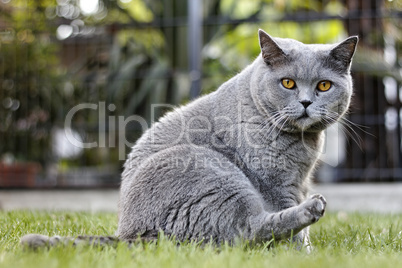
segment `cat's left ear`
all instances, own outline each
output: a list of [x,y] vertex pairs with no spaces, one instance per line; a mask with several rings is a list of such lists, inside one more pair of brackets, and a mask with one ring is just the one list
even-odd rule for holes
[[350,65],[354,54],[355,52],[358,41],[358,37],[356,36],[352,36],[345,40],[339,44],[334,48],[331,50],[330,54],[332,57],[334,59],[343,67],[344,71],[349,70]]

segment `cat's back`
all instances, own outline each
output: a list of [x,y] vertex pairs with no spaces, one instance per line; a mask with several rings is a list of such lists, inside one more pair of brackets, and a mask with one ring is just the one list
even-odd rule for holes
[[207,146],[211,141],[211,137],[214,130],[214,124],[216,116],[222,116],[222,109],[229,113],[233,112],[230,103],[235,102],[235,98],[234,94],[230,94],[235,83],[235,79],[232,78],[215,91],[209,94],[205,95],[186,105],[176,108],[165,115],[152,125],[140,138],[133,147],[125,164],[125,168],[122,177],[123,181],[129,177],[133,177],[136,168],[144,161],[148,158],[157,153],[178,146],[191,144],[192,145]]

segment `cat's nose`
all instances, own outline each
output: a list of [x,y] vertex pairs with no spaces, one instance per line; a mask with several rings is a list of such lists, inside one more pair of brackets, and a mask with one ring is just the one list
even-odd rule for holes
[[311,103],[312,105],[312,101],[308,100],[303,100],[299,102],[305,107],[303,108],[307,109],[307,108]]

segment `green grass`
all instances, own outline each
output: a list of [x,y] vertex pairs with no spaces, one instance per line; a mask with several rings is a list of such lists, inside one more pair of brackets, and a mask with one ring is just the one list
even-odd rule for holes
[[80,234],[109,235],[114,233],[117,225],[116,214],[108,213],[38,212],[24,211],[0,212],[0,267],[75,267],[205,267],[309,267],[381,267],[402,267],[402,215],[359,214],[329,213],[311,228],[311,235],[314,251],[308,255],[304,250],[298,251],[289,243],[278,244],[268,250],[264,245],[252,247],[240,244],[232,247],[225,245],[218,248],[211,245],[201,246],[194,243],[189,243],[179,246],[173,241],[162,237],[158,243],[137,244],[130,248],[122,243],[115,247],[63,246],[35,251],[27,250],[20,247],[19,242],[20,237],[28,233],[40,233],[48,235],[76,236]]

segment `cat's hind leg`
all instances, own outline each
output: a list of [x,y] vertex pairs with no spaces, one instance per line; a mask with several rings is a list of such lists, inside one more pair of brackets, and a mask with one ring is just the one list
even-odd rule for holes
[[218,242],[232,240],[248,232],[250,215],[258,215],[264,211],[264,200],[241,170],[220,153],[204,147],[192,145],[178,145],[154,154],[138,165],[134,174],[124,178],[124,189],[120,198],[120,214],[117,235],[123,239],[132,239],[150,232],[157,232],[162,231],[166,234],[175,236],[179,239],[211,239]]
[[220,153],[204,147],[191,145],[179,145],[159,152],[146,159],[140,165],[136,165],[136,171],[128,178],[124,178],[126,187],[120,199],[120,214],[117,235],[122,239],[134,239],[141,236],[162,231],[166,234],[176,236],[179,240],[191,239],[211,239],[218,242],[227,241],[233,241],[238,238],[249,240],[269,241],[274,237],[278,239],[285,239],[290,238],[291,234],[295,235],[307,226],[315,222],[323,215],[326,203],[324,198],[319,195],[313,196],[300,205],[278,212],[272,213],[265,210],[267,206],[261,195],[241,170]]

